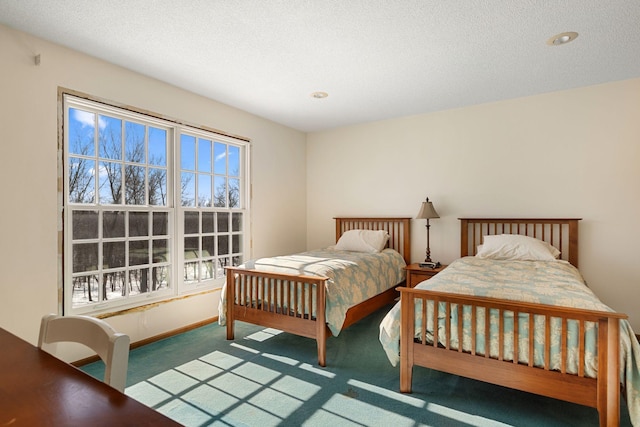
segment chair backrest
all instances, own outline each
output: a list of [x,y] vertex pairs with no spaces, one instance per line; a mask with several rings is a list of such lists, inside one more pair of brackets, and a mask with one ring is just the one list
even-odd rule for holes
[[60,316],[53,313],[42,317],[38,343],[38,347],[50,353],[55,354],[55,342],[74,342],[82,344],[95,351],[105,364],[105,371],[104,382],[123,392],[125,388],[128,364],[130,339],[128,335],[116,332],[112,327],[102,320],[87,316]]

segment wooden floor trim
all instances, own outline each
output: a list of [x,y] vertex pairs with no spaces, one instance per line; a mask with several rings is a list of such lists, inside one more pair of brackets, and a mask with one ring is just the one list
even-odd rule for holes
[[[130,344],[130,348],[131,350],[154,342],[180,334],[218,321],[218,316],[208,319],[192,324],[176,329],[141,340],[135,342]],[[99,356],[95,355],[70,363],[75,366],[78,367],[100,360]]]

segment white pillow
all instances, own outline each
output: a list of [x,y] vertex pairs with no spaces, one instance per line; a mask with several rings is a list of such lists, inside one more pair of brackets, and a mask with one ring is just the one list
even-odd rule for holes
[[346,232],[340,237],[334,249],[340,250],[375,253],[382,251],[385,247],[389,238],[389,234],[383,230],[366,230],[354,229]]
[[481,258],[501,260],[554,261],[560,256],[560,251],[551,245],[541,240],[522,235],[508,234],[490,235],[484,236],[482,245],[478,246],[477,257]]

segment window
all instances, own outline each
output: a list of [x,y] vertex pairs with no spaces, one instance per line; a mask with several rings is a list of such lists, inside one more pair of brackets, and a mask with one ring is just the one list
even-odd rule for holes
[[64,109],[63,156],[64,180],[63,205],[64,254],[63,258],[64,306],[66,314],[94,313],[128,308],[220,286],[224,279],[224,266],[241,264],[247,237],[247,184],[248,142],[241,140],[72,96],[63,96]]

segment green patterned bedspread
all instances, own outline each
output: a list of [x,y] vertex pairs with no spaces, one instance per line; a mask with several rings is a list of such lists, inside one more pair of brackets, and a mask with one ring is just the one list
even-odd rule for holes
[[[448,267],[430,280],[420,283],[416,288],[460,294],[603,311],[614,311],[598,299],[586,285],[577,269],[565,261],[552,262],[536,261],[499,261],[468,257],[455,261]],[[627,390],[626,400],[633,425],[640,426],[640,346],[628,322],[624,319],[620,324],[620,380]],[[381,323],[379,339],[392,365],[396,366],[399,361],[400,302],[391,309]],[[597,376],[596,345],[596,327],[591,323],[587,331],[586,347],[585,374],[592,377]],[[452,325],[451,338],[444,335],[444,310],[439,310],[439,342],[444,343],[448,338],[451,348],[458,349],[459,341],[457,334],[457,306],[454,305],[450,316]],[[534,354],[534,364],[540,366],[543,357],[544,327],[544,317],[537,315],[535,321],[536,347]],[[552,338],[551,359],[553,368],[558,369],[561,363],[559,354],[560,342],[559,334],[553,333],[561,330],[559,319],[552,319]],[[505,315],[505,360],[513,360],[513,315],[510,319]],[[491,335],[489,351],[493,357],[498,353],[498,320],[494,313],[490,313]],[[528,348],[528,317],[520,317],[518,323],[519,349]],[[569,349],[567,372],[574,373],[577,369],[577,349]],[[470,333],[463,333],[462,346],[465,351],[469,351],[471,344]],[[484,351],[484,337],[478,332],[476,349],[481,355]],[[471,318],[469,306],[463,309],[465,331]],[[484,328],[484,310],[478,310],[477,327]],[[517,354],[519,362],[528,363],[528,353],[520,350]],[[421,319],[416,318],[416,338],[420,333]],[[416,301],[416,316],[421,316],[421,301]],[[428,316],[427,331],[433,330],[432,316]],[[433,309],[433,302],[427,302],[427,312]],[[575,322],[569,322],[568,328],[576,328]],[[427,340],[432,339],[432,333],[427,332]],[[569,329],[569,336],[576,336]]]
[[[258,259],[246,262],[242,267],[257,270],[297,275],[328,276],[326,295],[326,317],[327,323],[333,335],[338,335],[344,322],[347,310],[351,307],[397,285],[404,280],[406,263],[402,257],[397,251],[390,249],[385,249],[379,253],[368,253],[336,250],[331,248],[327,248],[290,255]],[[223,326],[226,322],[226,289],[223,287],[219,309],[219,323]]]

